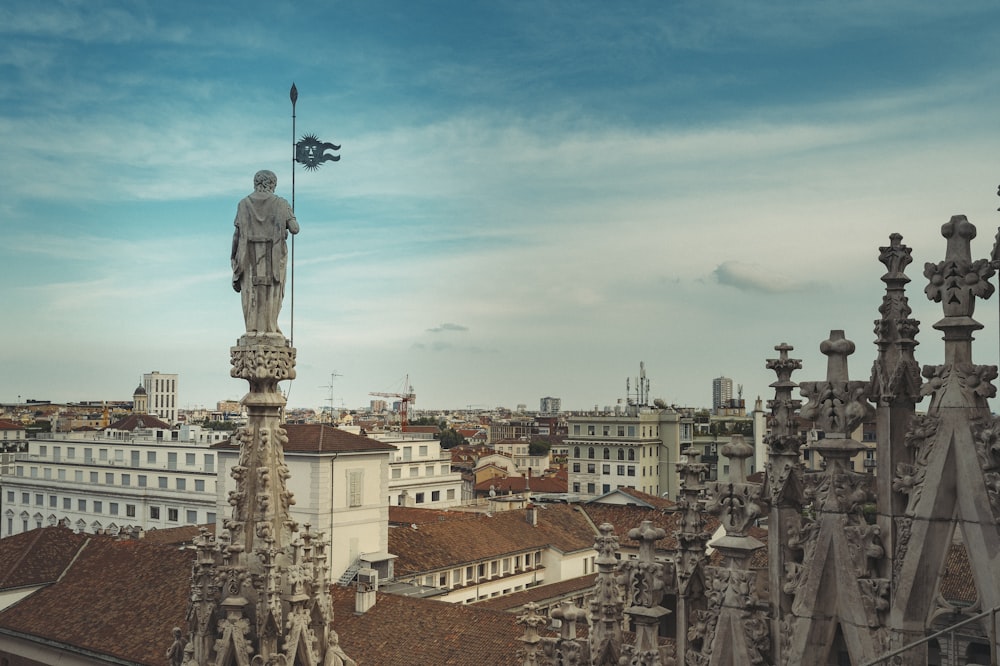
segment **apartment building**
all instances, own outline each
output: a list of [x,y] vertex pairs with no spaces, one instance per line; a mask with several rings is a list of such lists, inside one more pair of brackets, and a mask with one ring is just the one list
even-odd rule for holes
[[633,487],[643,492],[673,499],[678,495],[680,481],[676,466],[684,449],[691,444],[693,435],[693,421],[689,414],[672,408],[640,407],[632,405],[622,414],[604,413],[570,417],[568,421],[569,433],[565,443],[569,450],[569,492],[590,496],[602,495],[623,486]]
[[0,536],[5,537],[44,526],[62,524],[80,532],[106,532],[115,534],[123,530],[150,530],[183,525],[215,522],[217,517],[216,499],[217,455],[209,446],[229,434],[204,430],[196,426],[184,426],[174,431],[165,423],[147,415],[134,415],[101,431],[44,434],[27,442],[27,454],[7,467],[0,480],[3,494],[3,518],[0,524]]
[[144,374],[142,386],[145,390],[147,412],[160,418],[171,424],[178,422],[178,409],[177,392],[178,374],[165,374],[158,371]]

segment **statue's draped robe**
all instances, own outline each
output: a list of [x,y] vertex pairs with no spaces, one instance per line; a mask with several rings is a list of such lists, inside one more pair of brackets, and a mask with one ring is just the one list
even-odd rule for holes
[[287,248],[286,240],[288,232],[297,233],[299,226],[287,201],[269,192],[254,192],[239,202],[236,217],[232,253],[233,285],[241,294],[247,333],[280,333],[277,321],[283,297],[286,276]]

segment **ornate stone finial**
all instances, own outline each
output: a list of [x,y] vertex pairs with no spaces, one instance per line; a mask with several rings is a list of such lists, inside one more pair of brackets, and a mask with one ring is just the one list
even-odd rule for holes
[[885,265],[887,269],[887,274],[882,278],[884,281],[888,279],[900,279],[908,282],[909,278],[905,276],[903,272],[906,266],[912,262],[911,249],[902,243],[902,235],[898,233],[891,233],[889,239],[891,243],[887,246],[881,246],[879,261]]
[[799,385],[791,380],[791,374],[802,367],[802,360],[789,358],[789,352],[795,348],[783,342],[773,348],[779,352],[779,358],[767,360],[766,367],[776,373],[778,380],[769,385],[775,389],[775,397],[766,404],[771,410],[770,424],[772,430],[765,440],[772,453],[788,453],[797,457],[802,442],[798,434],[797,412],[802,402],[792,397],[792,390]]
[[518,650],[518,656],[521,660],[522,666],[537,666],[540,660],[542,639],[538,629],[546,626],[548,619],[540,613],[538,604],[530,602],[525,605],[523,613],[517,617],[517,623],[524,627],[524,632],[518,639],[524,646]]
[[850,381],[848,375],[847,357],[856,350],[853,342],[845,338],[843,330],[833,330],[829,339],[821,343],[820,351],[828,357],[827,380],[823,382],[807,382],[801,384],[801,393],[809,398],[809,402],[801,409],[800,416],[813,421],[826,433],[827,438],[848,439],[852,431],[871,415],[872,411],[866,400],[866,382]]
[[988,259],[971,260],[971,240],[976,237],[976,227],[963,215],[955,215],[942,228],[942,236],[947,239],[946,257],[942,262],[925,264],[924,274],[930,281],[924,291],[930,300],[941,303],[946,317],[973,317],[976,298],[987,299],[993,294],[994,287],[988,280],[995,272]]

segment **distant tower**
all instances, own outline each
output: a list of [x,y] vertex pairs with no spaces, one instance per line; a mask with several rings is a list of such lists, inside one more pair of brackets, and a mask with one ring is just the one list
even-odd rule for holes
[[147,392],[143,385],[140,384],[135,390],[133,394],[133,406],[132,410],[133,414],[148,414],[148,397]]
[[147,396],[147,413],[158,417],[172,424],[177,422],[178,418],[177,401],[177,374],[162,374],[156,370],[143,376],[143,383]]
[[732,379],[722,376],[715,378],[712,382],[712,406],[714,411],[729,407],[733,396],[733,384]]
[[544,397],[540,399],[540,404],[539,413],[545,415],[556,415],[560,413],[561,409],[561,399],[556,397]]

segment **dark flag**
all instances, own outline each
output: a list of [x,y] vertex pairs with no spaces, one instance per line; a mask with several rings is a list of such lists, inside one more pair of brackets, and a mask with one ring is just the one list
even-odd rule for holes
[[341,156],[325,152],[340,150],[340,146],[329,142],[322,142],[314,135],[305,135],[301,140],[296,143],[295,161],[304,165],[306,169],[313,170],[317,169],[321,163],[328,161],[339,161]]

